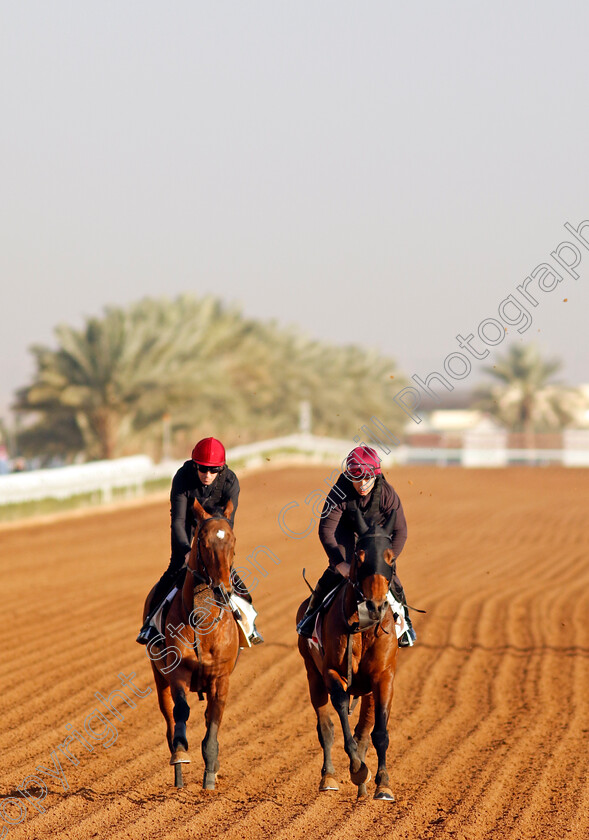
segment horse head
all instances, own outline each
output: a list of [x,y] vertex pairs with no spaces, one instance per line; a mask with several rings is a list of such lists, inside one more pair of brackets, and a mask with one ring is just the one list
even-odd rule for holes
[[358,537],[354,559],[350,571],[350,579],[364,599],[369,618],[375,622],[382,620],[388,606],[387,597],[391,580],[395,570],[394,561],[395,557],[391,545],[391,538],[397,511],[393,511],[383,527],[366,522],[358,508],[356,514],[356,522]]
[[212,588],[224,587],[226,591],[231,591],[231,568],[233,560],[235,547],[235,536],[229,520],[234,508],[231,499],[220,515],[211,515],[204,510],[197,500],[194,500],[194,508],[198,525],[188,563],[189,568],[205,580]]

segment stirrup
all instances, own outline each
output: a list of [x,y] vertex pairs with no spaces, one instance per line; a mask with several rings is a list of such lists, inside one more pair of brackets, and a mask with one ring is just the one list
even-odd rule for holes
[[253,630],[249,637],[249,642],[253,645],[258,645],[264,642],[264,639],[260,633],[254,625]]
[[408,623],[407,628],[397,640],[398,647],[409,647],[413,646],[417,638],[416,634],[414,629],[410,623]]
[[159,636],[161,635],[153,625],[149,624],[146,626],[142,627],[138,636],[136,639],[136,642],[142,645],[147,645]]
[[295,628],[297,632],[301,637],[309,639],[312,638],[315,624],[315,619],[317,614],[317,610],[313,610],[312,612],[303,616]]

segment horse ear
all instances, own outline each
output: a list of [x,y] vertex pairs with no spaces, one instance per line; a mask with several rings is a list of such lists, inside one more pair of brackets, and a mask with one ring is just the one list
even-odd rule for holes
[[391,548],[387,548],[385,551],[383,556],[385,561],[389,566],[393,566],[393,565],[395,558],[394,554]]
[[393,510],[387,521],[384,526],[384,530],[387,535],[391,536],[394,529],[397,511]]
[[193,508],[195,512],[197,518],[199,522],[203,521],[210,518],[210,514],[208,514],[200,504],[196,498],[194,501]]
[[229,520],[230,519],[234,509],[234,505],[231,499],[230,498],[223,512],[224,519],[225,518]]
[[369,530],[369,526],[366,522],[364,518],[362,513],[356,503],[355,506],[355,511],[354,509],[356,524],[356,529],[359,535],[361,536]]
[[349,578],[351,581],[356,582],[357,580],[357,574],[358,570],[364,562],[365,558],[365,551],[362,549],[360,549],[355,551],[350,565]]

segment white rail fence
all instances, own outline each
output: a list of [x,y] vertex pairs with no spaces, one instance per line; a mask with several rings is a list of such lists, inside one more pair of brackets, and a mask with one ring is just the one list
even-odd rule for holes
[[[117,492],[129,497],[143,495],[146,484],[163,479],[171,479],[182,462],[171,460],[155,464],[149,456],[140,455],[109,461],[100,461],[58,468],[15,473],[0,476],[0,506],[51,499],[63,500],[80,495],[97,495],[99,501],[109,503]],[[350,447],[348,441],[316,437],[304,434],[297,434],[289,436],[240,446],[227,450],[228,463],[243,462],[246,468],[259,468],[278,453],[292,461],[300,460],[307,463],[337,462],[346,455]]]
[[[182,462],[170,461],[154,464],[150,457],[139,455],[111,461],[103,461],[52,469],[46,469],[0,476],[0,506],[49,499],[65,499],[84,494],[95,495],[100,502],[111,502],[116,492],[128,497],[143,495],[147,483],[163,479],[171,479]],[[399,446],[382,458],[384,468],[395,464],[422,463],[437,464],[441,466],[453,464],[466,467],[502,467],[517,463],[540,465],[554,463],[569,467],[589,467],[589,430],[573,430],[565,432],[563,449],[552,450],[515,450],[507,448],[505,432],[487,431],[466,435],[462,449],[427,448]],[[230,464],[242,463],[246,468],[260,468],[273,462],[329,463],[334,466],[341,465],[353,444],[348,440],[323,438],[303,433],[235,447],[227,451],[227,459]]]
[[0,505],[22,503],[44,499],[65,499],[84,494],[100,494],[101,501],[108,502],[112,500],[114,491],[119,490],[127,491],[129,495],[141,493],[150,474],[154,467],[152,460],[147,456],[134,456],[111,461],[101,461],[52,469],[43,469],[0,476]]

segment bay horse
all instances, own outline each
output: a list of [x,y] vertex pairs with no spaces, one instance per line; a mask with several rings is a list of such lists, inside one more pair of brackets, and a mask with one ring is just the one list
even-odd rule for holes
[[[159,706],[166,722],[167,740],[171,755],[170,764],[175,766],[175,787],[183,787],[182,764],[190,763],[186,726],[190,712],[187,697],[189,692],[198,692],[199,700],[207,699],[205,714],[206,733],[201,746],[205,767],[202,788],[214,791],[219,766],[217,734],[222,720],[229,688],[229,679],[239,655],[239,632],[228,598],[232,590],[231,567],[234,554],[235,538],[229,519],[234,505],[230,500],[220,516],[210,516],[195,499],[194,508],[197,519],[197,530],[193,540],[184,583],[172,601],[165,622],[165,648],[158,650],[156,638],[148,647],[158,695]],[[147,597],[144,612],[144,621],[148,613],[152,592]]]
[[[320,621],[322,650],[311,640],[298,636],[298,647],[305,664],[311,701],[317,715],[317,733],[324,754],[319,791],[338,790],[331,754],[334,737],[334,727],[329,712],[329,698],[339,717],[344,735],[344,747],[350,761],[350,778],[358,787],[358,798],[367,795],[366,783],[370,780],[370,773],[364,761],[369,745],[369,733],[377,753],[378,761],[374,799],[393,802],[394,796],[390,788],[386,760],[389,738],[387,729],[393,697],[393,686],[398,648],[394,617],[386,597],[395,567],[391,539],[396,511],[392,513],[384,527],[368,525],[357,509],[356,514],[358,538],[349,574]],[[352,736],[349,719],[351,697],[362,697],[359,719]],[[305,599],[297,613],[297,624],[303,616],[309,599]]]

